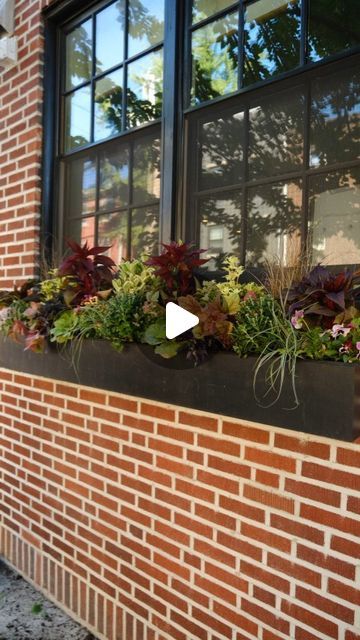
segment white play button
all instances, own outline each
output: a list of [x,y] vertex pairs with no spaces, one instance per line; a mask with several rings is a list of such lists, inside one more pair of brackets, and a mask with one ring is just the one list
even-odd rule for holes
[[192,328],[199,323],[199,318],[195,315],[189,312],[178,305],[171,302],[166,304],[166,336],[168,339],[172,339]]

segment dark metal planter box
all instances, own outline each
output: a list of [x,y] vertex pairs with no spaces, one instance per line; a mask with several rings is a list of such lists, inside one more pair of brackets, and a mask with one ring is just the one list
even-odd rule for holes
[[[182,356],[168,362],[153,353],[152,347],[129,345],[120,353],[116,352],[109,343],[100,341],[84,341],[75,371],[68,356],[51,346],[45,354],[36,354],[9,340],[0,339],[0,366],[18,371],[109,390],[256,422],[344,440],[352,441],[360,435],[360,366],[329,362],[298,361],[296,377],[296,388],[301,405],[294,409],[294,399],[289,379],[285,381],[281,397],[274,405],[267,408],[259,405],[254,396],[253,377],[256,358],[241,359],[232,353],[217,353],[195,369]],[[260,399],[264,392],[265,386],[257,389]]]

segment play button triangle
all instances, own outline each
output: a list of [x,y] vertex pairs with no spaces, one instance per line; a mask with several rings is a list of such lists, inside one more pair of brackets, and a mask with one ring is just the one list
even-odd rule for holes
[[172,339],[178,336],[197,325],[199,322],[199,318],[195,315],[182,308],[175,303],[169,302],[166,306],[166,336],[168,339]]

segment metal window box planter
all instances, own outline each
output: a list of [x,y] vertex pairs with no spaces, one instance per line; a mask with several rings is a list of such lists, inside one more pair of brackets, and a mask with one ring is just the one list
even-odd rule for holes
[[[299,361],[296,370],[296,387],[300,405],[294,408],[294,396],[289,378],[286,379],[279,400],[271,406],[260,406],[254,396],[253,381],[256,358],[241,359],[234,354],[222,352],[214,354],[198,367],[194,367],[183,356],[167,361],[156,355],[151,347],[133,344],[126,346],[121,353],[115,351],[109,343],[102,341],[84,341],[77,361],[76,372],[72,366],[69,350],[61,351],[51,345],[43,355],[24,350],[22,346],[2,337],[0,341],[0,366],[17,371],[132,395],[251,421],[353,442],[360,434],[360,366],[329,362]],[[263,397],[266,387],[260,375],[256,392],[259,398]],[[269,404],[273,398],[268,396],[263,402]]]

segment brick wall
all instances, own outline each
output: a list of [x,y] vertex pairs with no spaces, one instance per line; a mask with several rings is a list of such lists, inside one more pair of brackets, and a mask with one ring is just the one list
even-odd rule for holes
[[33,277],[39,254],[39,242],[41,187],[42,113],[43,40],[41,16],[41,8],[50,3],[43,0],[15,0],[15,34],[18,38],[18,63],[6,72],[0,72],[0,288],[12,288],[15,282],[22,283],[25,279]]
[[360,639],[360,446],[218,417],[105,392],[1,370],[0,453],[1,457],[0,550],[9,561],[97,635],[108,640],[281,640]]

